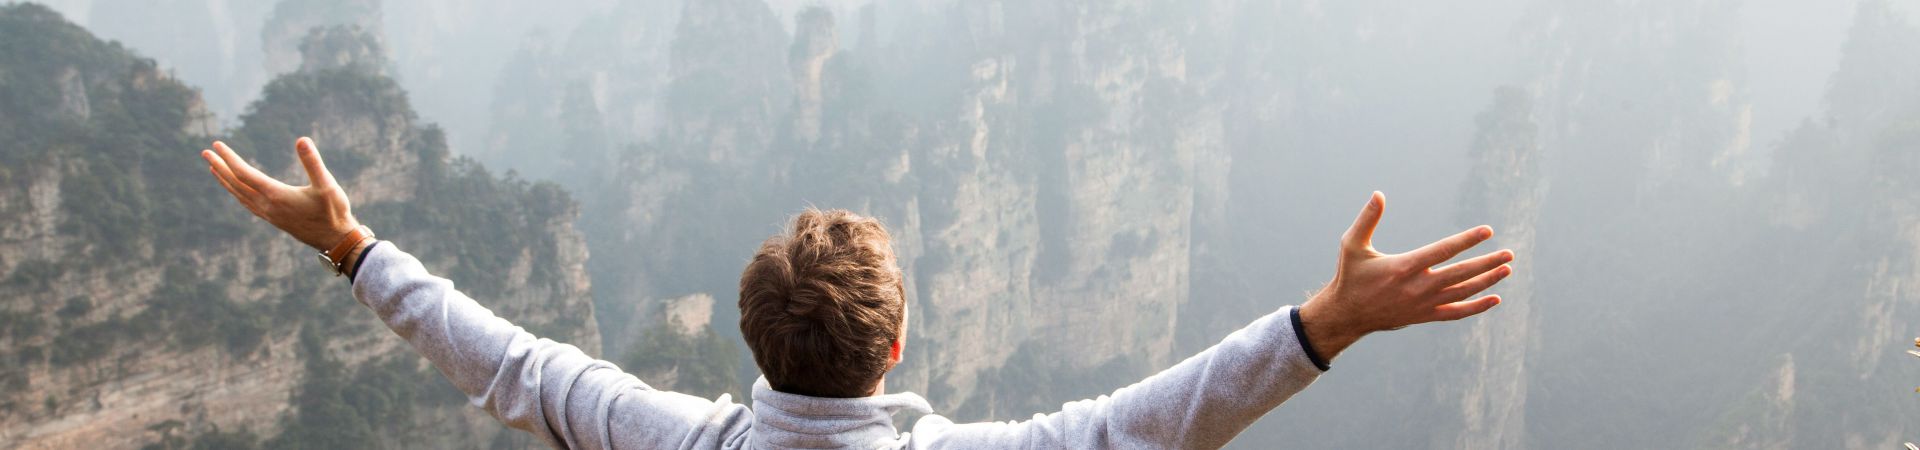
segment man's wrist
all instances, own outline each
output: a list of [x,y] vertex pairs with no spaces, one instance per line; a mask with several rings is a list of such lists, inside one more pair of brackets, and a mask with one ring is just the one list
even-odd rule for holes
[[1348,321],[1341,320],[1335,312],[1329,310],[1330,300],[1323,299],[1319,294],[1299,308],[1300,325],[1313,354],[1328,363],[1367,333]]
[[374,243],[379,241],[376,239],[365,239],[350,250],[344,258],[343,261],[347,267],[351,267],[361,259],[364,254]]
[[348,231],[330,248],[323,251],[320,255],[320,259],[329,265],[336,275],[346,275],[350,267],[349,263],[358,251],[365,251],[362,247],[374,241],[375,235],[371,230],[363,226],[358,226]]
[[329,241],[324,243],[328,246],[319,250],[324,251],[342,245],[347,245],[349,240],[355,239],[352,235],[353,231],[358,230],[363,230],[364,226],[355,219],[350,217],[347,222],[343,226],[330,230],[333,234]]
[[347,276],[350,282],[357,274],[358,269],[366,253],[374,245],[380,241],[372,238],[364,240],[352,248],[342,260],[342,267],[343,275]]

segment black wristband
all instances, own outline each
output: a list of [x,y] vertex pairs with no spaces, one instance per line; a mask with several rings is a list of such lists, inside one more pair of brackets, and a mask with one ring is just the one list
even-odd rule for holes
[[368,254],[383,241],[376,240],[356,255],[351,263],[347,276],[350,284],[353,282],[362,263]]
[[1330,364],[1316,352],[1314,348],[1309,341],[1301,320],[1299,307],[1294,307],[1290,312],[1292,326],[1296,339],[1311,362],[1318,368],[1324,372],[1330,370]]

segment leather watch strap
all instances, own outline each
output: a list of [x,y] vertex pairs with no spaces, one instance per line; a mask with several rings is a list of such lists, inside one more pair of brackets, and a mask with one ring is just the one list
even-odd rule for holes
[[344,260],[354,248],[364,241],[375,237],[374,233],[363,225],[348,231],[333,248],[324,253],[320,254],[321,259],[329,265],[337,275],[344,275]]

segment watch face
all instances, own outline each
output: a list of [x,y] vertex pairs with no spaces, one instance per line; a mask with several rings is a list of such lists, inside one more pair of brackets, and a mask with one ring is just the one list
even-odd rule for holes
[[336,271],[338,270],[337,265],[333,261],[328,258],[326,254],[321,253],[317,255],[318,259],[330,269]]

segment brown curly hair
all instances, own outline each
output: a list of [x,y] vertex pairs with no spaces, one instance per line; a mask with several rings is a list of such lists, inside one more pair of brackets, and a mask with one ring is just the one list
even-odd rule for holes
[[762,373],[774,389],[782,392],[819,397],[850,398],[871,395],[882,376],[892,367],[891,348],[904,332],[905,304],[903,277],[895,261],[889,234],[878,220],[843,210],[820,211],[810,208],[793,219],[790,231],[765,240],[741,276],[739,301],[741,331]]

